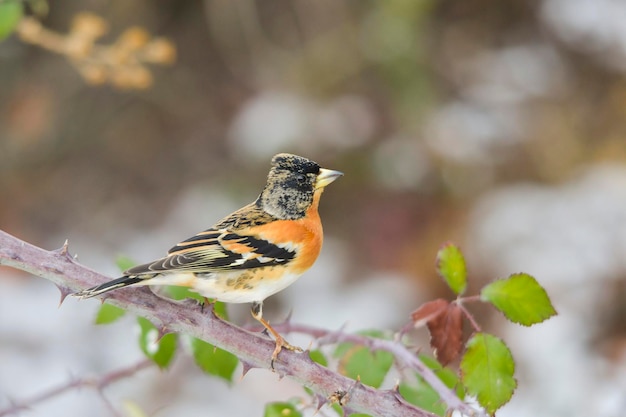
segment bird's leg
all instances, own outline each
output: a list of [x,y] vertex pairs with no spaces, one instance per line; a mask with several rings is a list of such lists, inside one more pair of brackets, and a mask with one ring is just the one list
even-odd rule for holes
[[274,369],[274,362],[280,352],[283,348],[293,351],[298,352],[303,352],[302,348],[289,344],[277,331],[270,326],[269,322],[262,317],[262,302],[256,302],[252,304],[251,313],[253,318],[260,322],[265,328],[274,337],[276,344],[271,359],[271,368]]

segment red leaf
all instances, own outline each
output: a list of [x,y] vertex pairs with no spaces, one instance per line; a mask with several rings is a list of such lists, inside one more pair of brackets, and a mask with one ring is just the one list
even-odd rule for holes
[[463,334],[462,329],[462,318],[463,316],[461,308],[456,304],[448,304],[447,309],[426,322],[431,335],[430,345],[434,350],[435,356],[440,363],[444,366],[453,361],[460,355],[463,346],[462,339]]
[[419,327],[432,320],[439,316],[441,314],[445,312],[449,305],[449,302],[446,300],[441,298],[430,301],[423,304],[417,309],[411,313],[411,316],[415,327]]

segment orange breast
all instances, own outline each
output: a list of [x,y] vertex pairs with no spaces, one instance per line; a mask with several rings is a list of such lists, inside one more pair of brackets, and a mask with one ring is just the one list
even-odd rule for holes
[[259,226],[260,235],[262,238],[274,243],[285,242],[291,242],[293,245],[293,249],[297,250],[298,254],[291,265],[294,268],[293,273],[302,273],[311,267],[317,258],[321,250],[323,238],[323,231],[321,221],[318,212],[318,205],[320,193],[316,192],[313,203],[304,218],[296,220],[279,220],[264,226]]

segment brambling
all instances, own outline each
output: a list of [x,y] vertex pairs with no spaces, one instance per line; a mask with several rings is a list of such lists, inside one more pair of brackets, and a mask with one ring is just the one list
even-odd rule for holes
[[272,366],[282,348],[299,351],[300,349],[289,344],[262,316],[262,306],[265,299],[292,284],[313,264],[320,252],[323,239],[322,225],[318,212],[319,201],[324,188],[344,173],[322,168],[317,163],[299,156],[282,153],[272,158],[266,185],[256,200],[224,218],[207,230],[203,231],[171,248],[166,257],[127,270],[122,277],[73,294],[81,298],[90,298],[112,290],[130,286],[151,285],[170,285],[186,287],[204,297],[228,303],[252,303],[251,313],[274,337],[276,344],[271,359]]

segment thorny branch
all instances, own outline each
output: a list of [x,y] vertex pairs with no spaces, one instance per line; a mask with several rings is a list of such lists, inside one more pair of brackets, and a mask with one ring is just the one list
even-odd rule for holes
[[402,344],[396,341],[373,338],[357,334],[352,334],[339,331],[332,331],[311,326],[285,322],[286,323],[272,325],[277,331],[288,333],[300,333],[309,335],[317,339],[319,345],[349,342],[368,347],[372,351],[380,350],[392,353],[399,365],[415,371],[434,389],[438,392],[442,401],[446,403],[450,409],[455,409],[460,411],[464,414],[470,414],[474,416],[479,416],[480,412],[467,404],[457,397],[455,393],[444,384],[437,376],[434,371],[429,368],[423,363],[419,357]]
[[[240,359],[246,371],[252,368],[270,368],[270,359],[275,343],[260,334],[251,332],[229,323],[212,314],[202,313],[193,302],[175,302],[157,297],[145,287],[108,293],[103,297],[112,304],[149,319],[162,333],[177,332],[194,336],[232,353]],[[283,350],[273,366],[280,377],[286,376],[313,390],[320,400],[320,407],[338,392],[351,392],[345,408],[353,412],[359,412],[382,417],[402,416],[409,417],[434,417],[431,413],[422,410],[405,401],[396,390],[380,390],[362,384],[339,374],[312,361],[308,354]],[[60,250],[47,251],[24,242],[0,230],[0,264],[16,268],[52,281],[61,290],[61,303],[68,294],[96,285],[110,279],[76,262],[68,252],[67,242]],[[337,332],[319,331],[291,324],[283,324],[291,327],[284,330],[307,332],[316,337],[326,337],[326,342],[337,341],[348,341],[355,337],[366,346],[388,350],[393,353],[398,361],[412,367],[429,382],[447,404],[450,410],[457,410],[466,415],[481,415],[477,411],[458,399],[421,363],[417,357],[398,343],[388,342]]]
[[152,361],[145,359],[131,366],[108,373],[98,378],[94,377],[73,378],[65,384],[51,389],[29,399],[18,402],[13,402],[10,406],[5,409],[0,409],[0,417],[19,413],[21,411],[28,410],[33,406],[42,402],[71,390],[83,387],[89,387],[95,389],[100,395],[105,403],[111,410],[114,415],[117,415],[111,404],[103,395],[103,390],[109,385],[117,381],[134,375],[138,372],[153,365]]

